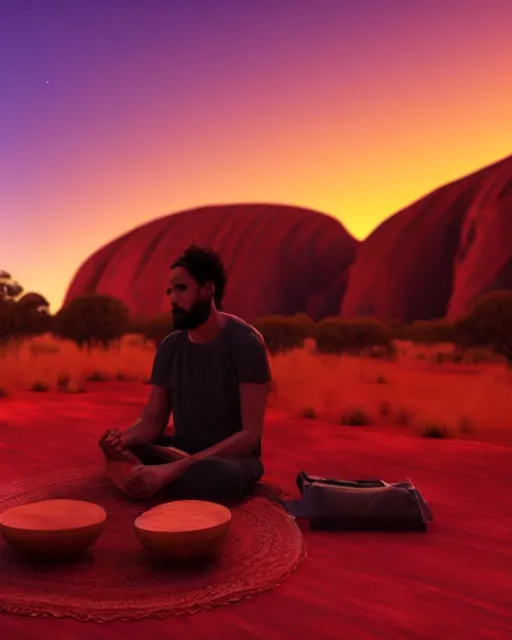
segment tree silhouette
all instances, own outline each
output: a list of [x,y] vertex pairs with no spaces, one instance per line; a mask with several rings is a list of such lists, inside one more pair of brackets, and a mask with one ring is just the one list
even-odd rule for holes
[[0,342],[6,343],[12,339],[18,339],[41,334],[49,331],[51,323],[51,317],[49,313],[49,302],[39,293],[30,292],[23,295],[24,290],[22,286],[12,278],[11,274],[4,270],[0,270]]
[[52,331],[56,336],[74,341],[79,347],[91,347],[97,344],[108,347],[110,343],[119,339],[129,330],[129,310],[122,301],[110,296],[96,293],[91,293],[75,298],[64,307],[54,316]]
[[16,305],[12,300],[0,298],[0,344],[6,344],[15,337],[16,337],[18,328],[18,318]]
[[32,292],[28,292],[20,297],[17,301],[17,304],[25,309],[31,310],[39,312],[49,312],[49,302],[40,294]]
[[16,300],[24,291],[22,286],[17,282],[13,280],[11,274],[6,271],[0,269],[0,300]]

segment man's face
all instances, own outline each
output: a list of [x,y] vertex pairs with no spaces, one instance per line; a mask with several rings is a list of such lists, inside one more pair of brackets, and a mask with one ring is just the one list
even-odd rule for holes
[[209,282],[203,287],[198,284],[190,275],[187,270],[181,267],[177,267],[171,271],[168,283],[167,292],[171,304],[173,321],[174,328],[178,330],[193,330],[204,324],[210,315],[212,303],[213,293]]

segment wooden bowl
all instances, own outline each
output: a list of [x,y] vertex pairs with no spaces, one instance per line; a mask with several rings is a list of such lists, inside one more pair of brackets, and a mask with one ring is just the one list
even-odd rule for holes
[[211,502],[192,500],[181,500],[162,504],[151,509],[137,517],[134,523],[136,536],[145,549],[164,558],[180,561],[199,560],[205,560],[214,557],[219,550],[228,533],[231,520],[231,512],[227,507]]
[[0,514],[0,532],[7,543],[22,552],[38,557],[66,557],[83,552],[94,544],[102,533],[106,520],[106,512],[101,506],[84,501],[64,499],[52,499],[21,505],[8,509]]

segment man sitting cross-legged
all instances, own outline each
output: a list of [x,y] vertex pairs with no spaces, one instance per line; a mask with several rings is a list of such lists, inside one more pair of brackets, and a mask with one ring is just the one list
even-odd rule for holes
[[[124,483],[127,493],[135,497],[148,497],[165,488],[165,495],[170,499],[196,499],[227,503],[238,502],[251,493],[264,472],[261,460],[261,438],[271,375],[268,354],[263,338],[256,329],[237,317],[220,312],[226,281],[225,271],[218,254],[194,245],[172,264],[167,291],[171,304],[174,330],[158,347],[153,364],[149,399],[140,419],[124,433],[114,429],[106,432],[100,440],[100,445],[107,459],[127,461],[136,465]],[[164,435],[172,411],[174,431],[170,438]]]

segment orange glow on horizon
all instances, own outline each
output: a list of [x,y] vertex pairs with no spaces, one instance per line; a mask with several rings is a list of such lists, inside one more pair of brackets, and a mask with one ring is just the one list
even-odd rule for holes
[[[198,22],[197,14],[183,15],[182,40],[172,41],[159,28],[158,15],[147,18],[155,35],[139,47],[124,38],[124,30],[134,25],[117,24],[118,32],[97,20],[97,8],[91,8],[91,20],[77,36],[77,46],[89,47],[91,29],[101,29],[94,61],[72,60],[68,66],[62,54],[70,23],[55,24],[54,38],[43,43],[49,49],[55,41],[55,75],[38,95],[30,84],[15,85],[19,103],[8,104],[6,114],[9,165],[0,183],[0,216],[9,215],[9,243],[0,243],[0,268],[7,270],[26,288],[46,295],[56,312],[76,269],[95,250],[138,225],[168,214],[203,205],[259,202],[303,206],[335,216],[355,238],[362,239],[389,216],[437,188],[509,155],[512,147],[512,95],[507,80],[512,74],[512,51],[509,30],[512,6],[464,2],[464,25],[454,7],[404,10],[367,16],[356,7],[343,13],[340,5],[331,13],[311,13],[304,7],[293,16],[277,12],[271,24],[262,12],[250,35],[241,29],[228,44],[205,22],[197,32],[190,27]],[[297,33],[285,34],[281,27],[291,22],[311,37],[298,49]],[[124,47],[122,61],[112,53],[111,39]],[[175,61],[182,51],[190,57],[168,68],[165,60]],[[27,69],[34,75],[32,54],[28,52]],[[346,38],[340,40],[336,25],[344,25]],[[265,49],[260,48],[259,33],[265,34]],[[11,77],[24,84],[24,76]]]

